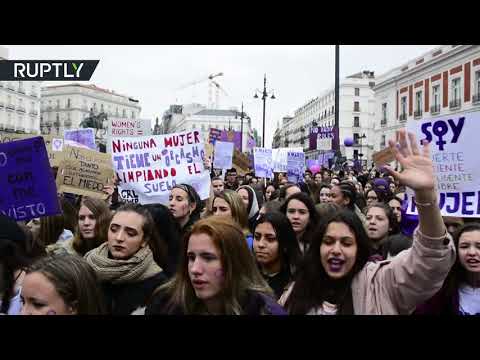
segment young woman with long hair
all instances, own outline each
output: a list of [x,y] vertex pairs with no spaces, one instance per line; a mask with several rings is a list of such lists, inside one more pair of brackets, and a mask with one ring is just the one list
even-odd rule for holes
[[280,297],[290,282],[301,258],[301,255],[297,240],[291,224],[286,216],[278,212],[272,212],[260,216],[256,223],[253,246],[254,252],[258,267],[264,278],[275,293],[277,299]]
[[126,315],[131,313],[138,308],[144,307],[154,289],[165,281],[166,277],[162,270],[156,262],[150,246],[158,241],[154,237],[158,235],[152,217],[148,209],[138,204],[127,204],[119,208],[113,216],[109,226],[107,241],[86,254],[85,258],[97,275],[106,298],[107,311],[112,314]]
[[242,199],[238,193],[232,190],[227,189],[222,193],[215,196],[212,202],[212,216],[225,216],[230,218],[241,227],[250,249],[253,247],[253,236],[249,229],[246,208]]
[[417,308],[415,314],[456,315],[480,315],[480,223],[467,223],[455,232],[454,237],[454,243],[457,251],[457,255],[455,263],[448,275],[440,291],[433,297]]
[[98,315],[105,314],[105,309],[102,292],[98,284],[95,273],[85,260],[75,255],[67,254],[58,254],[44,257],[37,260],[27,268],[22,288],[21,296],[23,305],[21,315]]
[[305,254],[309,246],[314,229],[318,222],[318,214],[315,208],[315,206],[311,198],[305,193],[300,192],[292,195],[286,199],[285,203],[281,206],[280,210],[289,220],[295,232],[298,244],[302,254]]
[[63,242],[52,244],[47,249],[48,253],[59,253],[66,252],[83,257],[89,251],[106,242],[109,223],[111,218],[111,212],[104,200],[96,198],[82,197],[78,213],[77,226],[75,232],[74,237]]
[[389,142],[390,149],[394,152],[403,169],[402,174],[386,166],[387,171],[403,184],[414,190],[419,212],[420,223],[414,234],[414,241],[412,247],[389,260],[378,262],[369,261],[371,250],[370,241],[360,220],[353,212],[345,209],[322,222],[318,227],[303,264],[297,273],[296,280],[282,296],[280,302],[292,314],[410,314],[421,304],[434,295],[441,287],[455,260],[455,247],[445,228],[437,202],[432,162],[429,151],[429,146],[425,142],[421,155],[414,134],[409,134],[410,148],[407,143],[405,129],[397,132],[399,143]]
[[185,184],[178,184],[172,188],[169,198],[169,209],[180,227],[182,236],[187,233],[193,224],[200,219],[200,215],[203,209],[203,204],[197,192],[191,185]]
[[285,314],[282,308],[275,302],[272,291],[261,275],[248,248],[241,228],[229,218],[213,216],[199,221],[195,224],[187,238],[186,247],[178,271],[173,279],[156,290],[151,302],[147,307],[146,314],[151,315],[159,314],[186,315],[204,314],[239,315]]

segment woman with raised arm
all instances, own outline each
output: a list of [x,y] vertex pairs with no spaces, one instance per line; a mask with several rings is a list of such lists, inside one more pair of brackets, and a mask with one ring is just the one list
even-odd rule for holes
[[377,262],[368,261],[371,251],[371,243],[359,219],[352,212],[345,209],[322,222],[317,230],[296,280],[282,296],[279,302],[286,307],[291,314],[368,314],[372,315],[395,314],[411,314],[417,306],[431,297],[440,289],[456,258],[454,245],[444,226],[438,205],[434,182],[433,166],[429,151],[429,145],[425,143],[421,155],[414,136],[410,133],[411,151],[408,147],[405,130],[397,131],[399,145],[390,140],[389,145],[405,171],[400,173],[387,166],[386,170],[402,183],[414,190],[418,208],[420,221],[419,226],[414,233],[414,241],[411,248],[388,260]]

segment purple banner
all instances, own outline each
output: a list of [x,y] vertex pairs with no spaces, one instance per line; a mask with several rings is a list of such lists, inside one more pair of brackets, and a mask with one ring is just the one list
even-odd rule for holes
[[233,142],[236,149],[240,151],[241,147],[241,132],[239,131],[227,131],[225,130],[221,132],[220,141],[231,142]]
[[321,127],[313,127],[310,129],[309,140],[309,150],[317,150],[318,146],[317,145],[318,139],[325,139],[332,138],[332,145],[334,144],[335,140],[334,131],[334,127],[330,126],[323,126]]
[[58,214],[61,212],[57,198],[57,191],[52,171],[50,167],[46,146],[42,137],[32,138],[0,144],[0,212],[9,217],[17,221],[27,221],[34,218]]
[[94,128],[87,128],[83,129],[68,130],[64,131],[64,140],[66,145],[68,145],[85,148],[89,149],[96,150]]

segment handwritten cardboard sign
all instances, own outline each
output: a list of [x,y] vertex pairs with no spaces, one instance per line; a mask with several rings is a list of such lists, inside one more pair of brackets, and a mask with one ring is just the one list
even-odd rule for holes
[[105,199],[109,196],[103,192],[104,186],[110,183],[114,176],[114,172],[112,164],[111,155],[98,152],[93,150],[80,148],[67,145],[64,148],[64,155],[59,167],[56,181],[59,192],[64,192]]
[[[438,202],[443,216],[473,217],[472,218],[480,217],[480,170],[478,156],[478,134],[480,134],[480,112],[469,112],[446,115],[418,120],[412,120],[407,123],[407,130],[416,134],[419,148],[421,140],[430,141],[430,152],[434,167],[435,181],[438,194]],[[406,195],[408,203],[407,213],[413,214],[417,212],[413,191],[407,187]]]
[[244,175],[250,171],[251,162],[248,156],[236,149],[234,149],[233,162],[233,168],[237,169],[237,174]]
[[198,130],[178,133],[153,136],[146,136],[134,138],[116,137],[112,138],[112,160],[119,184],[120,194],[130,192],[132,199],[137,199],[140,204],[157,203],[167,204],[171,189],[177,184],[184,183],[189,184],[195,188],[202,200],[207,199],[210,194],[210,179],[209,172],[204,169],[203,160],[205,156],[203,138]]
[[41,136],[27,139],[7,142],[0,144],[0,213],[12,218],[17,221],[27,221],[34,218],[53,215],[60,213],[59,204],[57,198],[57,192],[53,175],[49,162],[44,140]]

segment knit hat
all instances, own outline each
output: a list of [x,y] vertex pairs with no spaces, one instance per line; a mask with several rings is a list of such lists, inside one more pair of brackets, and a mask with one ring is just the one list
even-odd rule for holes
[[13,219],[10,218],[1,214],[0,215],[0,244],[2,244],[9,240],[10,241],[17,244],[21,249],[26,249],[26,235]]

